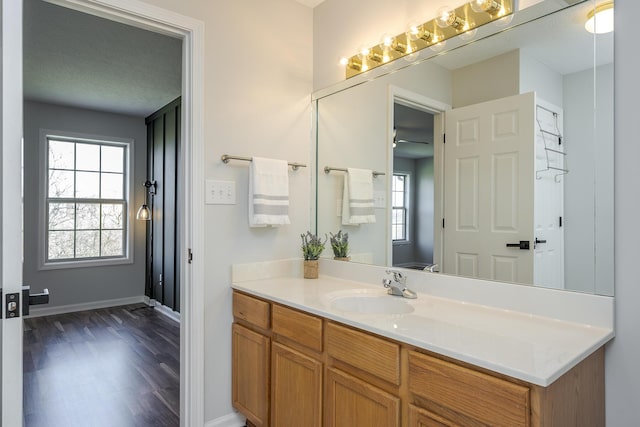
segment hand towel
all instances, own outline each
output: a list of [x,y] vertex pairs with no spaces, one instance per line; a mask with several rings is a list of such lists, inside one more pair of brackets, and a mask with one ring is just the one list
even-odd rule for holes
[[290,220],[288,215],[289,203],[288,166],[287,161],[253,157],[250,168],[249,181],[249,221],[250,227],[262,227],[270,225],[275,226],[290,224]]
[[367,223],[375,223],[376,221],[374,210],[373,183],[373,175],[371,170],[348,168],[344,181],[342,220],[342,225],[357,225]]

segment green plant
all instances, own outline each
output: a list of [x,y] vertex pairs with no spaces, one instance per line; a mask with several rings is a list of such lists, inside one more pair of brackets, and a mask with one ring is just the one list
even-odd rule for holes
[[333,250],[334,256],[340,258],[346,258],[348,253],[348,233],[344,233],[340,229],[336,234],[330,233],[330,240],[331,246]]
[[324,242],[314,234],[308,231],[307,230],[306,234],[301,234],[302,244],[302,249],[303,255],[305,260],[317,260],[320,256],[325,247],[327,239],[326,234]]

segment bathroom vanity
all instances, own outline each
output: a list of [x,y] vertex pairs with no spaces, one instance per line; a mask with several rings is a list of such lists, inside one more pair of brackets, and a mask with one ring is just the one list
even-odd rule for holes
[[[314,281],[292,276],[266,275],[262,272],[250,280],[246,274],[234,274],[233,295],[233,405],[253,426],[509,426],[604,426],[604,344],[613,337],[613,330],[605,325],[586,324],[462,300],[437,296],[438,288],[415,282],[418,298],[413,300],[387,295],[383,286],[369,280],[357,281],[325,275]],[[359,266],[354,269],[370,268],[369,276],[385,277],[384,270],[372,266]],[[531,299],[525,293],[532,289],[522,287],[522,297]],[[331,261],[324,263],[324,271],[331,268]],[[338,270],[349,268],[332,262]],[[549,304],[559,303],[546,295]],[[534,292],[554,292],[533,288]],[[444,277],[431,275],[438,282]],[[557,293],[561,298],[568,293]]]

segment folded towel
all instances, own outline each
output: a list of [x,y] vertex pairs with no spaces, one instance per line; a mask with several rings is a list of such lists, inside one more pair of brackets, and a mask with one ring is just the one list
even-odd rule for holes
[[249,181],[249,223],[251,227],[263,227],[269,225],[279,225],[290,224],[290,220],[288,215],[289,201],[288,170],[288,165],[286,161],[253,157],[250,168]]
[[373,183],[373,175],[371,170],[348,168],[348,172],[345,176],[344,183],[343,199],[342,220],[342,225],[357,225],[367,223],[375,223],[376,221],[374,210]]

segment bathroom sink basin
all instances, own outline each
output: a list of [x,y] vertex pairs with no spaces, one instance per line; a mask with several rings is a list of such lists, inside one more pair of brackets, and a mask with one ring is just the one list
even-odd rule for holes
[[404,298],[387,295],[386,292],[360,292],[349,294],[337,295],[332,298],[330,304],[333,309],[345,312],[359,313],[364,314],[405,314],[413,312],[414,308]]

